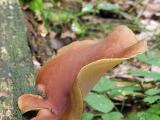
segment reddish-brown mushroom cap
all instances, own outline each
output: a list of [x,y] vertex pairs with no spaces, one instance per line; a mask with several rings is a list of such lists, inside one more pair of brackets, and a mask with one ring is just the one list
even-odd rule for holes
[[124,54],[120,54],[119,58],[115,58],[105,59],[98,60],[87,65],[82,68],[79,73],[77,77],[78,83],[79,81],[79,87],[80,85],[81,91],[83,96],[86,96],[89,91],[93,88],[96,83],[104,73],[108,71],[123,61],[133,57],[136,55],[141,53],[145,51],[146,49],[146,43],[145,41],[141,41],[132,46],[128,48],[124,51],[122,53]]
[[75,42],[59,50],[58,55],[48,61],[37,74],[36,85],[37,83],[38,89],[42,92],[45,99],[43,97],[29,94],[22,95],[19,99],[18,102],[19,107],[23,114],[24,113],[33,110],[40,110],[37,116],[32,120],[80,120],[83,108],[83,97],[91,90],[98,80],[102,74],[111,69],[121,62],[134,56],[145,51],[146,49],[146,42],[142,41],[138,42],[135,37],[134,33],[128,28],[125,26],[119,26],[114,29],[104,41],[91,41],[91,40]]

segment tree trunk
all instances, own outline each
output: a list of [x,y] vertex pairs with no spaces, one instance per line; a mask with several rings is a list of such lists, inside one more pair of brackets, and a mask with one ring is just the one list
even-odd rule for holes
[[23,118],[18,108],[17,103],[18,98],[21,94],[25,93],[29,93],[35,91],[33,85],[34,87],[34,73],[31,56],[31,53],[28,46],[27,42],[26,31],[25,31],[23,15],[21,11],[20,7],[17,2],[19,0],[0,0],[0,120],[23,120]]

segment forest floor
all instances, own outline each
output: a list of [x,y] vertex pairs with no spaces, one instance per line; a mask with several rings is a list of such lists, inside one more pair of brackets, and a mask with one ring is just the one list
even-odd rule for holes
[[[160,0],[110,0],[106,1],[102,0],[87,0],[83,1],[77,0],[60,1],[52,0],[37,0],[28,3],[21,0],[23,5],[21,6],[25,16],[25,22],[27,27],[28,41],[32,54],[33,62],[36,70],[40,68],[52,55],[56,54],[57,50],[62,47],[69,44],[74,41],[89,39],[103,39],[112,29],[114,27],[121,24],[126,25],[133,30],[136,35],[138,40],[147,40],[149,48],[147,52],[129,61],[123,63],[100,80],[102,83],[98,83],[96,87],[105,87],[105,83],[110,85],[110,89],[105,90],[101,93],[96,93],[99,95],[107,94],[109,100],[114,104],[106,113],[100,106],[96,106],[94,102],[89,100],[89,97],[85,99],[86,107],[85,112],[82,119],[85,120],[118,120],[122,119],[129,120],[160,120],[160,88],[160,48]],[[103,81],[104,78],[107,82],[107,83]],[[111,82],[112,79],[115,83]],[[101,86],[103,82],[104,86]]]

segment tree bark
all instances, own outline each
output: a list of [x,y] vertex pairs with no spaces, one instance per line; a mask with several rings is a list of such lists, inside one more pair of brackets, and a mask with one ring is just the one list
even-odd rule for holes
[[30,49],[29,49],[27,41],[26,31],[25,31],[23,15],[20,8],[19,4],[16,2],[19,0],[0,0],[0,120],[22,120],[24,119],[18,108],[17,103],[18,98],[21,94],[34,92],[34,71],[32,62]]

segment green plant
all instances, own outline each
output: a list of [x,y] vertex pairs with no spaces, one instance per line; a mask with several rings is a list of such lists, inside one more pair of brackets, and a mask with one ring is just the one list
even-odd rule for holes
[[[137,80],[126,85],[122,83],[122,85],[118,86],[117,87],[116,80],[111,80],[105,77],[102,77],[101,79],[93,89],[91,93],[87,96],[85,100],[87,104],[91,107],[89,111],[95,111],[90,114],[90,115],[90,119],[87,120],[89,120],[98,118],[104,120],[114,120],[112,119],[119,120],[160,120],[160,102],[159,104],[160,98],[160,90],[158,86],[156,88],[155,84],[159,82],[160,78],[160,72],[147,71],[141,70],[129,70],[128,73],[136,77],[140,77],[143,81]],[[128,101],[126,100],[131,98],[128,96],[132,96],[134,97],[133,101],[139,98],[139,97],[142,98],[138,101],[142,104],[140,106],[142,107],[140,111],[140,112],[138,112],[139,110],[138,109],[136,113],[134,112],[130,112],[125,118],[124,115],[124,111],[125,107],[123,102]],[[145,63],[149,65],[154,65],[159,66],[159,57],[153,56],[155,57],[148,55],[151,53],[146,53],[139,55],[137,58],[138,60]],[[124,101],[123,101],[120,108],[117,108],[116,104],[117,100],[116,102],[113,98],[123,96],[128,98]],[[149,84],[148,83],[154,84],[149,87],[145,87],[145,84]],[[144,78],[153,78],[149,81]],[[150,108],[143,108],[144,106],[148,106]],[[82,120],[85,120],[85,117],[82,117]],[[89,115],[83,115],[85,116],[89,116]]]
[[[61,26],[61,28],[62,28],[60,32],[62,32],[64,24],[67,24],[70,30],[77,34],[77,35],[82,36],[86,35],[91,34],[93,35],[96,30],[96,34],[101,33],[104,31],[108,33],[111,29],[114,26],[121,23],[128,25],[129,27],[135,31],[140,31],[141,29],[141,25],[137,24],[137,18],[136,18],[133,16],[123,12],[123,10],[119,4],[115,4],[102,1],[97,1],[96,4],[89,2],[83,5],[81,2],[82,8],[78,11],[76,11],[73,9],[68,8],[64,6],[64,7],[59,6],[57,0],[51,0],[47,2],[46,2],[43,0],[20,0],[21,3],[26,6],[35,13],[36,17],[44,22],[47,29],[51,29],[53,30],[57,29],[56,26]],[[116,21],[118,22],[113,21],[113,23],[103,23],[103,25],[98,25],[91,21],[89,26],[83,19],[83,17],[90,15],[94,17],[95,16],[98,14],[100,14],[100,11],[105,11],[107,14],[107,12],[112,13],[125,18],[122,22],[122,20]],[[47,3],[51,3],[50,4],[48,7]],[[68,1],[63,1],[66,2]]]
[[[160,72],[147,71],[139,70],[129,70],[129,73],[136,76],[146,78],[146,77],[153,78],[149,81],[143,80],[142,87],[144,83],[147,82],[154,84],[154,86],[148,89],[145,89],[144,93],[144,97],[143,99],[144,103],[146,103],[149,107],[149,109],[142,111],[144,112],[133,113],[129,115],[128,116],[126,120],[160,120],[160,102],[159,104],[160,98],[160,88],[157,86],[156,88],[156,82],[157,84],[160,80]],[[160,56],[152,55],[151,52],[156,52],[153,50],[146,53],[142,54],[137,57],[139,60],[149,65],[158,66],[160,66],[159,57]]]

